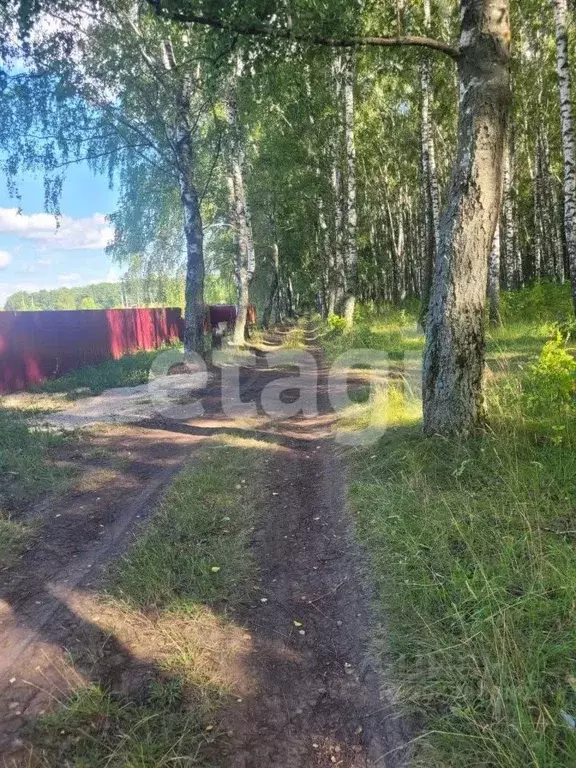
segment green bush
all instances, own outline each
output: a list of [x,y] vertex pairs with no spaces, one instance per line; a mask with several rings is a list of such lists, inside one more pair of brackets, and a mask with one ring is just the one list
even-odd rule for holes
[[550,282],[539,282],[517,291],[502,292],[500,310],[503,322],[549,322],[560,321],[570,316],[572,311],[571,302],[570,287],[568,283],[561,285]]
[[544,412],[552,406],[561,407],[574,406],[576,391],[576,360],[567,350],[561,332],[557,331],[555,338],[545,344],[537,363],[530,366],[524,381],[524,389],[527,399],[528,408],[533,412]]
[[328,325],[331,331],[338,333],[342,333],[345,331],[347,324],[345,318],[335,314],[336,313],[330,313],[327,319]]

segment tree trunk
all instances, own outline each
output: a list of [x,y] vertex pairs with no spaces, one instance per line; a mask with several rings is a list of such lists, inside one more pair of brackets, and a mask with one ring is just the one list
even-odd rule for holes
[[504,237],[504,266],[505,286],[508,291],[519,285],[520,276],[516,274],[517,270],[515,214],[513,191],[513,146],[512,137],[509,132],[506,140],[505,149],[503,176],[502,225]]
[[448,201],[441,220],[438,252],[428,318],[423,377],[424,430],[426,434],[467,435],[484,426],[485,416],[482,390],[485,352],[484,312],[487,280],[488,260],[500,211],[504,143],[511,98],[509,80],[509,33],[508,0],[461,0],[461,31],[459,67],[460,93],[458,132],[458,148]]
[[269,327],[271,315],[279,285],[279,252],[278,245],[275,241],[272,246],[274,271],[267,303],[264,310],[262,318],[262,324],[265,329]]
[[345,53],[344,68],[344,119],[346,162],[346,193],[344,230],[345,236],[345,271],[346,279],[344,303],[344,314],[347,329],[352,329],[357,289],[357,241],[356,172],[356,157],[354,131],[354,102],[355,50],[350,50]]
[[339,53],[335,53],[332,58],[331,70],[335,91],[336,118],[334,127],[330,134],[328,142],[332,165],[330,178],[332,191],[333,213],[331,220],[332,229],[331,236],[331,246],[329,264],[329,291],[328,308],[329,314],[335,313],[345,283],[344,266],[345,261],[344,250],[345,237],[344,224],[346,217],[342,173],[343,129],[344,119],[342,111],[342,89],[343,72],[342,57]]
[[226,100],[227,115],[229,130],[228,141],[230,188],[233,228],[235,232],[236,260],[237,310],[233,339],[235,345],[242,345],[245,340],[249,301],[249,288],[254,270],[254,251],[250,217],[245,191],[244,176],[245,159],[243,141],[238,113],[237,96],[237,86],[241,71],[241,63],[238,56],[235,62],[235,70],[230,80]]
[[495,326],[500,325],[501,321],[500,312],[500,273],[501,251],[500,226],[497,224],[494,235],[492,249],[490,255],[488,285],[489,311],[489,318],[490,324]]
[[[204,294],[204,281],[205,275],[203,245],[203,229],[199,198],[195,181],[195,157],[193,141],[193,129],[191,121],[191,105],[193,90],[193,80],[189,74],[184,74],[179,85],[176,122],[171,131],[173,139],[173,148],[176,158],[181,201],[183,209],[184,231],[186,250],[186,270],[184,324],[184,346],[185,354],[204,354],[204,319],[205,315]],[[174,56],[170,42],[166,40],[162,45],[165,67],[169,70],[175,70]]]
[[[425,252],[421,306],[419,320],[421,327],[425,328],[431,289],[435,258],[438,248],[438,235],[440,211],[440,203],[431,115],[431,63],[428,56],[423,56],[420,69],[421,91],[421,148],[423,185],[424,193],[424,213],[426,224],[426,235],[424,243]],[[429,34],[431,23],[431,5],[430,0],[424,0],[424,25],[425,35]]]
[[559,84],[563,155],[564,161],[564,217],[565,237],[572,283],[572,294],[574,311],[576,312],[576,155],[570,75],[567,24],[567,0],[553,0],[556,44],[556,65]]

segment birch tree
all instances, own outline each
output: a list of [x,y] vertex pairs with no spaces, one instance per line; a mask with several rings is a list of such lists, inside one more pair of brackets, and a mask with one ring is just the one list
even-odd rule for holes
[[576,313],[576,137],[574,131],[574,123],[571,84],[567,18],[568,14],[567,0],[553,0],[556,49],[556,66],[559,85],[563,157],[564,163],[564,217],[565,237],[572,281],[572,294],[574,310]]
[[[431,114],[432,88],[431,78],[432,74],[430,57],[424,56],[420,65],[421,103],[421,141],[422,163],[422,186],[425,229],[424,242],[424,264],[420,316],[420,324],[425,327],[430,295],[435,258],[438,249],[439,231],[440,202]],[[431,24],[431,5],[430,0],[424,0],[424,32],[429,35]]]
[[235,345],[244,344],[249,302],[249,288],[255,268],[253,239],[245,185],[246,163],[243,134],[238,111],[238,83],[242,73],[242,61],[238,54],[233,63],[234,70],[230,77],[226,95],[226,107],[228,126],[228,153],[230,200],[236,255],[235,269],[237,289],[237,312],[233,340]]
[[509,61],[510,33],[507,0],[461,0],[462,19],[459,66],[460,94],[457,153],[447,203],[440,222],[439,248],[428,317],[423,376],[424,429],[427,434],[469,434],[482,427],[485,417],[483,394],[484,352],[484,314],[488,261],[499,216],[505,135],[510,106]]
[[345,235],[345,275],[346,279],[344,303],[344,316],[347,328],[352,329],[357,288],[357,240],[356,179],[356,154],[354,130],[354,96],[355,54],[353,50],[346,53],[344,64],[344,85],[343,89],[345,150],[346,162],[345,211],[344,231]]
[[[199,91],[202,72],[197,55],[197,40],[191,32],[174,29],[152,16],[131,0],[100,0],[88,14],[86,7],[62,0],[56,3],[37,4],[27,18],[22,45],[16,46],[13,53],[25,70],[7,78],[8,86],[2,92],[4,123],[0,139],[5,155],[4,170],[14,181],[25,170],[41,170],[44,175],[47,209],[59,213],[59,198],[66,169],[76,162],[88,162],[92,169],[144,195],[152,188],[178,189],[181,208],[182,240],[186,251],[185,351],[203,353],[204,289],[203,231],[198,188],[198,154],[196,148],[200,126],[205,124],[207,106]],[[117,228],[112,251],[127,259],[139,250],[125,247],[127,242],[137,243],[139,223],[134,215],[132,233]],[[5,33],[16,39],[14,2],[3,14]],[[143,213],[145,207],[132,194],[131,205]],[[147,208],[147,215],[157,220],[163,210]],[[183,59],[192,56],[195,66],[182,67]],[[140,243],[142,253],[148,244]]]

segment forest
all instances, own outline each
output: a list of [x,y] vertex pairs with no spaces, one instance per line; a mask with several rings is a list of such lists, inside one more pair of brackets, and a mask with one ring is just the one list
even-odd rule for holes
[[[421,300],[420,320],[427,326],[423,423],[429,432],[472,432],[483,420],[481,401],[485,293],[488,285],[490,321],[498,323],[500,286],[512,291],[537,280],[567,281],[574,270],[574,152],[567,1],[544,11],[541,2],[473,4],[439,3],[304,3],[301,7],[263,2],[203,5],[199,15],[182,3],[88,3],[86,8],[64,2],[5,4],[2,93],[4,172],[16,196],[19,172],[34,169],[43,174],[47,211],[57,212],[65,168],[82,159],[119,187],[120,204],[110,217],[117,233],[109,252],[121,263],[139,256],[151,272],[175,273],[185,261],[186,346],[202,352],[202,311],[205,274],[217,268],[234,279],[240,309],[236,341],[241,341],[249,294],[258,296],[263,320],[304,310],[341,314],[351,326],[355,301],[398,304],[412,297]],[[514,30],[514,56],[510,57],[510,29]]]
[[[18,201],[21,179],[32,172],[43,185],[46,211],[58,216],[66,174],[73,164],[89,164],[119,194],[108,255],[126,272],[120,283],[12,296],[5,310],[85,309],[107,306],[183,306],[185,360],[213,359],[204,327],[206,303],[233,302],[238,315],[229,345],[241,372],[254,348],[265,353],[270,338],[286,349],[311,350],[328,366],[360,349],[351,408],[334,417],[335,436],[381,428],[381,437],[370,446],[328,448],[322,425],[265,428],[241,422],[177,429],[181,440],[215,429],[216,442],[197,468],[178,476],[150,529],[115,571],[110,589],[126,622],[200,622],[198,604],[247,628],[263,660],[259,685],[239,695],[211,669],[187,669],[146,699],[119,699],[101,675],[85,697],[73,698],[39,738],[45,752],[73,765],[568,767],[576,761],[574,550],[576,492],[576,6],[573,0],[0,0],[0,166],[8,189]],[[151,356],[49,381],[36,395],[78,399],[122,384],[149,381]],[[366,643],[393,680],[393,704],[377,707],[342,649]],[[314,533],[326,514],[333,541],[343,535],[339,512],[345,506],[365,561],[376,620],[365,617],[363,584],[343,553]],[[375,759],[367,721],[342,703],[350,675],[351,696],[377,711],[400,708]],[[212,689],[247,712],[222,720],[227,748],[245,762],[219,762]],[[365,384],[364,371],[386,358],[387,387]],[[165,651],[163,674],[204,651]],[[243,399],[264,387],[269,370],[244,383]],[[316,573],[334,559],[333,571],[308,601]],[[284,518],[272,511],[269,523],[257,521],[286,494]],[[334,626],[357,624],[347,647]],[[247,328],[248,305],[255,304],[259,329]],[[312,681],[330,706],[313,705]],[[260,623],[251,617],[259,610],[278,610]],[[53,747],[60,726],[71,743]]]

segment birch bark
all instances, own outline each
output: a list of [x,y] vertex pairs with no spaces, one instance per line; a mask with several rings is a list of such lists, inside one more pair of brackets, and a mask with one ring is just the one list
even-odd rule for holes
[[461,0],[462,16],[459,67],[460,93],[458,132],[458,148],[448,200],[441,219],[439,242],[428,320],[423,375],[424,430],[428,434],[467,435],[484,426],[485,416],[482,386],[485,357],[484,312],[487,282],[488,260],[500,211],[504,144],[511,98],[509,82],[509,29],[508,0]]

